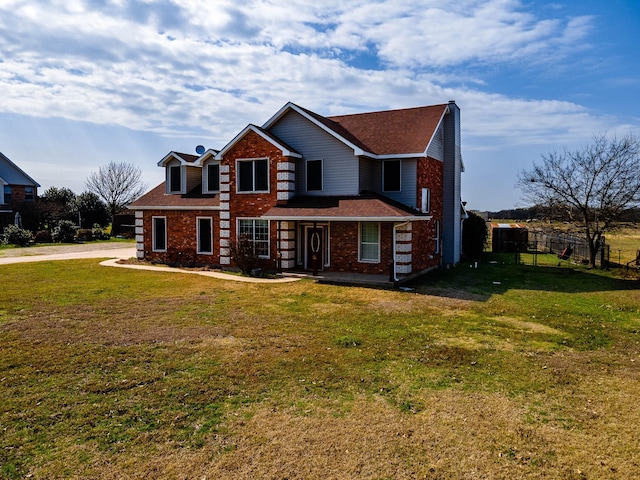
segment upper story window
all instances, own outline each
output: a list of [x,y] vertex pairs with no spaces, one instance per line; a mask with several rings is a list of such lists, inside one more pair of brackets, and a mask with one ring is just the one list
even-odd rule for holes
[[25,189],[25,201],[34,201],[35,199],[35,191],[34,187],[28,186],[26,186]]
[[429,213],[431,209],[431,193],[429,188],[422,188],[421,193],[421,212],[424,213]]
[[401,164],[400,160],[388,160],[383,162],[383,191],[388,192],[397,192],[401,190]]
[[207,191],[212,192],[216,192],[220,190],[220,167],[219,163],[211,163],[206,165]]
[[236,168],[237,184],[237,191],[245,193],[254,192],[269,192],[269,170],[268,159],[264,158],[263,159],[245,160],[238,160]]
[[5,185],[4,188],[4,203],[7,204],[11,202],[12,200],[12,187],[9,185]]
[[169,166],[170,188],[170,192],[181,192],[182,188],[181,173],[181,166]]
[[322,191],[323,187],[323,164],[322,160],[308,160],[306,163],[306,168],[307,180],[306,187],[307,191]]

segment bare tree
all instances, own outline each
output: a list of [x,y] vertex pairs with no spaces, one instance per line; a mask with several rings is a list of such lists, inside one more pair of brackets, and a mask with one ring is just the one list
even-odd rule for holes
[[601,134],[594,137],[592,143],[580,149],[573,151],[554,152],[543,156],[541,164],[534,164],[532,170],[524,170],[519,174],[517,184],[522,190],[525,199],[533,205],[541,205],[558,210],[562,210],[583,233],[588,242],[590,254],[590,265],[595,266],[596,256],[601,244],[603,233],[617,223],[627,209],[640,204],[640,138],[630,134],[621,138],[611,137]]
[[98,172],[93,172],[87,179],[85,183],[87,191],[94,193],[104,200],[111,216],[112,226],[115,224],[115,215],[124,208],[143,194],[146,189],[146,184],[142,183],[142,178],[141,170],[131,164],[124,162],[119,163],[111,162],[105,166],[99,168]]

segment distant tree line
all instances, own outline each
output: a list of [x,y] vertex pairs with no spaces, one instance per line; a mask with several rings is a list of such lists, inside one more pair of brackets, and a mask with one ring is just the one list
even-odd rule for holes
[[[576,217],[577,213],[564,209],[556,209],[548,207],[537,206],[523,208],[507,209],[496,211],[489,211],[488,215],[490,219],[506,219],[518,221],[525,221],[529,220],[571,222]],[[636,223],[640,223],[640,208],[630,208],[623,211],[620,218],[620,222]]]

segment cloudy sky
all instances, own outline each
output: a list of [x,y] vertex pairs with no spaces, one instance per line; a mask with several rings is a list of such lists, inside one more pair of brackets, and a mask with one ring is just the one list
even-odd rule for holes
[[524,205],[514,186],[517,174],[548,152],[584,145],[597,133],[640,134],[640,5],[639,0],[365,0],[0,0],[0,150],[42,184],[41,192],[50,186],[67,187],[81,194],[86,176],[111,160],[131,162],[140,167],[150,188],[163,180],[163,171],[155,164],[171,150],[193,153],[196,145],[220,149],[249,123],[262,124],[289,100],[325,116],[445,103],[453,98],[462,110],[463,156],[466,168],[463,178],[463,196],[471,209],[494,210]]

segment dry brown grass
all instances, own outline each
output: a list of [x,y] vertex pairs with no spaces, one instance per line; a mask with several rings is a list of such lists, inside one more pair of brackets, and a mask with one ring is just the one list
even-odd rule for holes
[[[515,270],[500,266],[501,289],[496,292],[491,280],[497,272],[466,271],[418,285],[416,293],[327,286],[306,282],[279,286],[238,284],[193,276],[107,270],[85,260],[60,267],[34,265],[8,268],[22,284],[30,284],[30,297],[19,296],[20,286],[7,286],[0,294],[0,413],[3,427],[0,478],[203,479],[417,479],[639,479],[640,421],[636,412],[640,389],[640,293],[631,282],[565,271]],[[64,281],[45,282],[47,272]],[[455,282],[474,286],[456,290]]]

